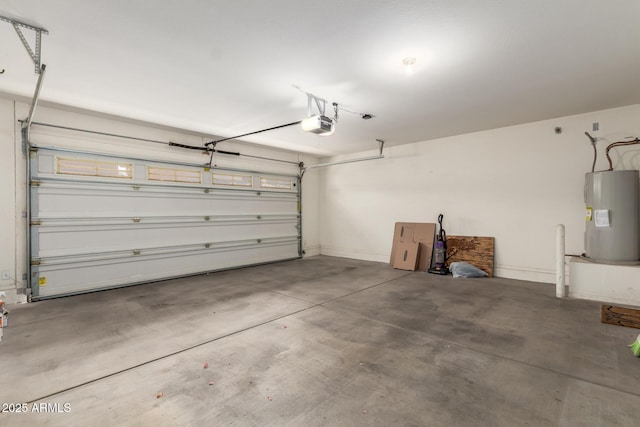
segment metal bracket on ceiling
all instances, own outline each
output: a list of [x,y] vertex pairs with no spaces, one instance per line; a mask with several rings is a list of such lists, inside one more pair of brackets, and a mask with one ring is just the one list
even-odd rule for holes
[[[316,108],[320,116],[325,116],[326,109],[326,105],[327,101],[314,95],[310,93],[306,93],[308,98],[307,109],[307,117],[313,116],[313,104],[315,101]],[[334,116],[333,118],[334,122],[338,122],[339,106],[337,102],[333,102]]]
[[307,112],[307,117],[311,117],[313,115],[312,112],[312,101],[315,101],[316,106],[318,111],[320,115],[325,116],[326,104],[327,101],[325,99],[319,98],[312,94],[308,93],[307,94],[308,99]]
[[[0,16],[0,20],[12,24],[22,43],[33,62],[35,67],[35,74],[41,74],[41,34],[48,34],[48,30],[28,24],[8,17]],[[35,32],[35,48],[32,49],[21,29],[21,27]]]

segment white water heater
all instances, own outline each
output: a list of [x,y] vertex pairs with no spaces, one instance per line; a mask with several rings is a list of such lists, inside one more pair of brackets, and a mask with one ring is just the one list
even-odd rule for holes
[[622,170],[620,171],[607,171],[586,173],[585,182],[586,223],[585,242],[586,256],[596,262],[611,263],[636,263],[640,258],[640,191],[639,170]]

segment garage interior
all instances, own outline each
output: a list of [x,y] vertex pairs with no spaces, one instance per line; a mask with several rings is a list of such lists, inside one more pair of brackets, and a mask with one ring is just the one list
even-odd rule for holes
[[[0,196],[0,296],[8,313],[0,330],[0,425],[505,425],[634,425],[640,415],[638,358],[630,351],[640,320],[630,315],[615,324],[605,323],[604,307],[640,308],[640,156],[640,98],[638,2],[561,1],[550,4],[459,1],[293,2],[203,2],[191,0],[173,4],[66,1],[56,5],[34,0],[7,1],[0,5]],[[427,272],[438,262],[437,230],[448,232],[450,268],[455,241],[491,241],[490,251],[481,250],[489,277],[463,278]],[[398,248],[398,231],[415,224],[433,226],[427,239]],[[477,245],[462,247],[473,263],[481,257]]]

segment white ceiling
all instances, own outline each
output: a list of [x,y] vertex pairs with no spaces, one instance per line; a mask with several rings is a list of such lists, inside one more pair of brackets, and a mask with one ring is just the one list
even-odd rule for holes
[[[192,0],[170,1],[136,0],[1,0],[0,14],[47,28],[49,35],[43,35],[42,60],[48,66],[40,99],[224,137],[232,136],[299,120],[306,116],[306,96],[292,85],[354,111],[376,115],[372,120],[363,120],[356,114],[341,112],[335,135],[325,137],[305,133],[297,126],[246,137],[248,141],[322,155],[377,149],[377,137],[395,145],[602,109],[640,103],[640,0],[395,0]],[[0,21],[0,74],[0,92],[31,96],[37,79],[32,63],[10,24]],[[417,58],[414,75],[406,75],[401,60],[409,55]],[[34,33],[24,31],[31,41]]]

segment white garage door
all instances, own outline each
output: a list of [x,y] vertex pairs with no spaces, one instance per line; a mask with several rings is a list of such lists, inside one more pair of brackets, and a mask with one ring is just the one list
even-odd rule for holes
[[196,165],[174,164],[69,151],[39,148],[31,157],[31,291],[34,300],[237,267],[296,258],[300,257],[300,185],[298,177],[239,170],[207,169]]

